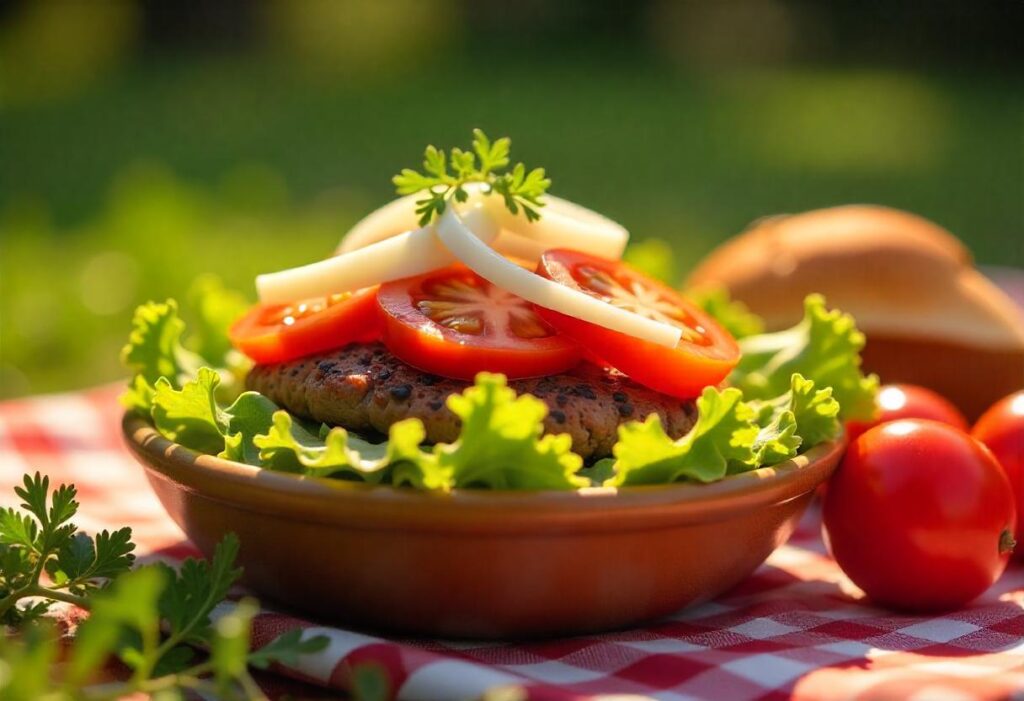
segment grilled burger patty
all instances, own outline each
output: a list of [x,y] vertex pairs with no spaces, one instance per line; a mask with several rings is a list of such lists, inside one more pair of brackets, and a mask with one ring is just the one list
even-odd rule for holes
[[[394,357],[381,343],[360,344],[283,363],[256,365],[248,376],[247,385],[297,416],[358,432],[386,433],[390,425],[407,417],[418,417],[424,422],[427,442],[452,442],[458,435],[460,421],[444,404],[450,394],[462,392],[470,383],[427,374]],[[697,410],[692,402],[679,400],[640,386],[624,376],[584,363],[566,374],[508,382],[517,393],[529,393],[545,401],[550,411],[543,424],[546,433],[568,433],[572,438],[572,449],[586,460],[610,456],[621,423],[658,414],[669,435],[677,439],[693,426]]]

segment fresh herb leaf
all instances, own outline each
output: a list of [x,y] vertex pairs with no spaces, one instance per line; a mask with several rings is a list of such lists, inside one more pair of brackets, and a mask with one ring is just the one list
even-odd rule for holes
[[792,374],[797,373],[810,380],[819,388],[831,387],[840,406],[842,420],[866,420],[874,416],[878,379],[875,375],[866,376],[862,373],[860,352],[865,344],[864,335],[858,330],[852,317],[837,310],[827,310],[824,298],[819,295],[811,295],[806,298],[804,319],[795,326],[782,331],[746,337],[740,341],[742,356],[739,364],[728,379],[731,385],[742,389],[747,399],[770,399],[790,390]]
[[353,668],[351,675],[351,684],[352,696],[355,701],[387,701],[394,697],[390,687],[389,675],[383,667],[374,663],[365,663]]
[[[39,596],[81,604],[83,596],[98,589],[105,580],[127,571],[134,559],[129,529],[100,533],[95,540],[79,532],[70,521],[78,511],[74,485],[62,485],[51,492],[49,478],[37,473],[24,476],[23,485],[15,488],[15,492],[22,500],[21,508],[26,514],[10,508],[0,510],[0,622],[14,624],[38,617],[47,611],[50,602],[44,600],[28,606],[17,606],[26,597]],[[46,587],[40,583],[44,571],[53,581]]]
[[50,621],[43,620],[22,627],[20,635],[0,634],[0,697],[6,701],[38,701],[54,691],[51,674],[57,663],[59,651],[59,633]]
[[189,558],[184,561],[177,572],[163,564],[154,566],[164,569],[169,583],[159,600],[160,614],[167,623],[169,631],[168,641],[163,644],[168,649],[179,643],[202,643],[209,639],[210,614],[215,606],[224,599],[228,591],[241,574],[241,569],[235,568],[234,563],[240,543],[234,534],[228,533],[217,546],[210,561]]
[[319,652],[326,648],[330,639],[323,635],[307,636],[303,628],[296,628],[283,633],[262,647],[250,653],[248,659],[249,665],[263,670],[273,663],[279,663],[287,665],[294,665],[302,655]]
[[[157,660],[152,658],[157,648],[160,634],[157,603],[167,580],[166,574],[154,566],[146,566],[121,575],[111,586],[92,597],[90,617],[78,627],[67,674],[69,682],[76,685],[82,684],[117,650],[118,655],[136,674],[137,678],[145,679]],[[124,635],[125,631],[132,633],[131,638]],[[117,648],[124,640],[123,647]]]
[[[234,565],[239,543],[231,534],[218,545],[210,562],[187,559],[178,572],[161,563],[130,569],[134,559],[129,528],[98,533],[95,540],[79,532],[69,521],[78,510],[74,486],[62,485],[51,492],[49,479],[37,473],[16,489],[25,514],[13,509],[0,509],[0,622],[15,626],[15,634],[0,636],[0,698],[20,701],[119,698],[137,693],[154,694],[154,698],[180,698],[183,689],[207,692],[220,698],[265,698],[248,673],[247,665],[263,667],[275,661],[295,662],[300,655],[322,650],[328,642],[324,636],[302,637],[301,631],[290,631],[252,654],[249,649],[251,623],[257,609],[254,601],[245,599],[211,626],[211,614],[241,573]],[[41,615],[57,599],[90,609],[90,617],[78,627],[67,663],[55,675],[58,633]],[[90,687],[89,682],[102,665],[115,656],[133,672],[129,680]],[[198,662],[191,644],[209,648],[210,659]],[[39,576],[44,569],[53,578],[50,586],[41,586]],[[42,600],[17,608],[19,600],[32,596]],[[99,584],[111,577],[110,586]]]
[[230,696],[235,681],[244,678],[251,683],[247,668],[252,622],[258,612],[258,606],[253,599],[242,599],[233,610],[219,619],[215,626],[215,631],[210,648],[210,662],[213,669],[214,679],[221,697]]
[[509,172],[502,172],[508,167],[511,141],[507,137],[491,142],[481,129],[474,129],[472,151],[452,148],[449,158],[444,151],[430,145],[424,150],[423,173],[409,168],[404,169],[391,179],[399,195],[423,193],[423,199],[415,201],[420,227],[444,213],[450,201],[465,202],[469,196],[464,186],[470,183],[481,183],[485,185],[483,192],[500,194],[508,210],[515,215],[521,210],[530,222],[539,219],[539,209],[544,206],[542,199],[551,183],[542,167],[527,171],[523,163],[516,163]]
[[88,590],[90,581],[98,579],[110,579],[130,569],[135,559],[133,552],[135,545],[131,541],[131,528],[125,527],[112,532],[105,530],[98,533],[94,539],[83,533],[77,533],[66,541],[58,551],[56,558],[47,562],[47,572],[56,585],[78,594],[83,594]]

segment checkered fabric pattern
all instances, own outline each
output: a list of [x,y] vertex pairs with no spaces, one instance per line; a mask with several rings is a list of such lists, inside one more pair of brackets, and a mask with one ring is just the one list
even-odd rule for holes
[[[653,698],[667,701],[705,699],[914,699],[922,701],[1024,698],[1024,565],[1014,564],[991,590],[966,609],[940,617],[901,616],[868,606],[827,556],[820,540],[818,515],[812,509],[793,538],[746,581],[717,600],[638,629],[603,635],[513,645],[490,643],[386,639],[325,626],[281,612],[264,612],[255,622],[254,645],[262,645],[288,628],[299,627],[330,637],[329,648],[277,673],[295,681],[268,680],[275,696],[288,693],[290,684],[319,685],[327,698],[346,689],[353,666],[373,662],[387,673],[395,697],[409,700],[472,698],[495,686],[522,686],[526,698],[540,700],[595,698]],[[78,521],[86,531],[131,524],[143,560],[157,558],[175,561],[196,553],[152,495],[142,472],[121,444],[115,387],[0,403],[0,503],[14,503],[12,488],[24,472],[40,470],[57,482],[75,482],[83,502]]]

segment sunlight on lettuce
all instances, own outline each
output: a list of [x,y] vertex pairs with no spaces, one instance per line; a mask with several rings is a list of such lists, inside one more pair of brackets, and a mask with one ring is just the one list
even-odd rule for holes
[[928,82],[910,75],[892,72],[791,72],[742,72],[719,82],[719,88],[731,98],[745,98],[725,101],[722,118],[726,127],[715,133],[737,143],[763,163],[781,170],[805,170],[842,173],[917,172],[933,167],[941,160],[951,126],[949,108],[943,94]]

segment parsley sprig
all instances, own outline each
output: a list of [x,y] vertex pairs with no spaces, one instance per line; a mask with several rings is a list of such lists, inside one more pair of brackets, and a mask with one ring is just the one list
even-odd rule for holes
[[[255,651],[250,651],[251,621],[259,609],[254,600],[245,599],[213,620],[213,614],[242,572],[234,566],[239,544],[233,533],[223,538],[209,561],[186,559],[178,571],[160,562],[135,568],[130,528],[102,532],[92,539],[70,522],[79,509],[74,485],[61,485],[51,492],[49,479],[36,472],[15,489],[22,507],[0,509],[0,621],[16,633],[0,636],[0,698],[30,701],[107,700],[138,693],[153,694],[163,698],[181,698],[180,691],[192,690],[222,699],[265,699],[249,672],[249,667],[264,668],[275,662],[293,663],[298,656],[323,649],[328,641],[324,636],[304,636],[300,630],[289,631]],[[45,612],[58,600],[88,609],[90,616],[79,625],[65,664],[58,665],[60,639]],[[103,684],[92,683],[98,672],[110,659],[117,659],[131,671],[128,680]]]
[[468,151],[455,147],[448,153],[429,144],[425,149],[422,173],[407,167],[392,179],[400,196],[424,192],[424,198],[416,201],[420,226],[425,226],[436,216],[443,214],[450,201],[464,202],[469,198],[465,186],[470,183],[484,183],[484,192],[497,194],[503,198],[506,207],[515,215],[521,210],[530,222],[540,218],[539,209],[544,206],[542,198],[551,184],[542,167],[528,170],[522,162],[517,162],[509,171],[503,172],[510,164],[509,156],[511,139],[504,137],[491,142],[481,129],[473,129],[472,149]]
[[[48,477],[24,475],[23,485],[15,488],[25,514],[13,508],[0,509],[0,623],[13,624],[37,618],[46,612],[53,601],[63,601],[81,606],[85,604],[85,597],[101,588],[105,581],[127,571],[134,560],[130,528],[101,532],[94,538],[80,532],[70,521],[78,510],[74,485],[62,485],[50,494]],[[24,607],[17,607],[18,602],[29,597],[45,597]],[[51,582],[47,586],[40,583],[45,572]]]

